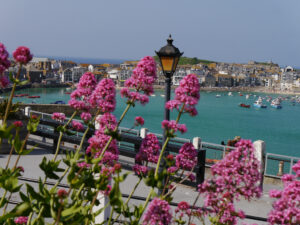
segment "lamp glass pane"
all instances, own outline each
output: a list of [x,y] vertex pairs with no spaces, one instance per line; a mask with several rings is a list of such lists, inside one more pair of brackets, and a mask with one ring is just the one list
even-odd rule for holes
[[168,57],[162,56],[161,59],[161,63],[164,71],[167,72],[171,72],[172,70],[173,63],[173,59],[172,57]]

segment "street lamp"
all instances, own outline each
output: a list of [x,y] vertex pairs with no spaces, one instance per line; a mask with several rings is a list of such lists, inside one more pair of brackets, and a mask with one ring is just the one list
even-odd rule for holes
[[[170,99],[171,79],[175,71],[180,58],[182,56],[183,52],[181,53],[178,48],[177,48],[172,44],[173,40],[170,34],[167,40],[167,45],[161,48],[158,52],[156,51],[155,51],[157,55],[159,58],[163,73],[164,73],[165,79],[165,102],[169,101]],[[168,109],[165,109],[165,120],[169,120],[170,118],[170,113]]]
[[[157,55],[159,58],[162,70],[165,77],[165,103],[169,101],[170,99],[171,83],[171,79],[175,71],[180,58],[183,54],[183,52],[181,53],[178,48],[177,48],[172,44],[173,40],[170,34],[167,40],[167,45],[161,48],[158,52],[156,51],[155,51]],[[166,120],[170,120],[170,110],[165,108],[165,114],[164,119]],[[163,159],[159,168],[159,172],[161,173],[163,169],[163,166],[165,163]],[[163,156],[167,156],[169,153],[167,149],[166,149]],[[166,139],[166,130],[164,130],[164,141],[163,139],[164,143]],[[158,190],[158,195],[162,194],[162,190]],[[165,182],[163,182],[164,184],[165,186]]]

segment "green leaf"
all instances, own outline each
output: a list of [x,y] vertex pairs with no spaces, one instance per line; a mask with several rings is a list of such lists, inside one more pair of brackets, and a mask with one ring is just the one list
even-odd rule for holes
[[74,206],[70,206],[72,207],[66,209],[61,212],[61,215],[64,217],[69,216],[73,214],[75,216],[76,213],[80,211],[81,211],[82,207],[83,206],[72,205]]
[[19,81],[19,85],[24,85],[30,82],[28,81],[30,80],[25,80],[20,82]]
[[19,192],[20,198],[21,198],[23,202],[29,202],[30,200],[26,195],[21,192]]
[[38,201],[43,202],[44,200],[45,199],[32,188],[34,187],[32,187],[28,184],[26,183],[27,190],[33,199],[37,200]]

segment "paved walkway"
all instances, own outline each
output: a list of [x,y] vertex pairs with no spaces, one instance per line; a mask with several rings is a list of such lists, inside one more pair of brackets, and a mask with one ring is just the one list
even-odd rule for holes
[[[237,208],[243,210],[248,215],[249,215],[267,218],[267,213],[271,210],[272,200],[268,197],[268,193],[270,189],[280,189],[280,186],[268,185],[264,185],[263,194],[261,198],[257,200],[250,202],[243,200],[236,204]],[[43,157],[52,158],[51,150],[48,151],[40,149],[35,149],[31,154],[26,156],[22,156],[20,160],[18,165],[22,165],[25,171],[23,177],[38,179],[39,177],[43,177],[43,174],[39,167],[39,163],[40,163]],[[184,200],[192,204],[197,195],[195,189],[184,185],[180,185],[176,190],[174,196],[173,202],[177,203]],[[126,180],[121,186],[123,194],[129,194],[131,191],[137,180],[137,177],[131,173]],[[142,184],[141,184],[134,195],[146,197],[150,189]],[[7,160],[7,155],[0,155],[0,166],[5,167]],[[263,222],[250,220],[246,220],[242,221],[250,224],[255,223],[259,225],[268,224]],[[13,155],[11,160],[10,167],[12,167],[15,161],[17,156]],[[133,164],[127,159],[123,157],[120,160],[129,164],[127,165]],[[18,195],[14,195],[12,200],[16,201],[20,200]],[[135,200],[130,203],[134,204],[141,203],[140,201]],[[63,159],[64,155],[63,154],[58,156],[58,159]],[[196,206],[201,206],[201,198]],[[0,197],[4,192],[0,190]],[[62,183],[66,184],[66,180],[63,180]],[[25,191],[24,186],[21,190]],[[240,221],[239,224],[243,224]]]

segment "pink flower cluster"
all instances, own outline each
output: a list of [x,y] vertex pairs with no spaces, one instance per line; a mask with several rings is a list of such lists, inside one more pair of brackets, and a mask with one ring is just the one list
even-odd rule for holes
[[[149,102],[149,100],[148,96],[153,93],[153,85],[157,77],[156,74],[156,65],[155,61],[152,57],[148,56],[147,56],[142,59],[139,62],[136,68],[134,69],[131,77],[125,81],[125,87],[121,89],[121,96],[124,97],[128,98],[128,100],[132,102],[132,103],[137,101],[141,103],[143,105]],[[129,88],[135,89],[135,91],[130,91]],[[139,92],[143,92],[143,94],[141,93]]]
[[54,112],[51,117],[53,120],[57,120],[58,121],[63,122],[66,118],[64,113]]
[[22,121],[16,121],[12,124],[16,127],[22,127],[23,125]]
[[236,145],[236,149],[225,156],[223,160],[213,166],[211,170],[212,172],[213,178],[205,181],[199,187],[199,191],[205,198],[204,207],[212,208],[212,214],[218,215],[221,223],[237,224],[237,217],[243,218],[244,216],[243,211],[236,211],[234,207],[234,201],[243,197],[248,200],[254,197],[260,197],[261,193],[261,189],[259,183],[261,176],[259,171],[260,167],[260,163],[255,157],[254,152],[254,148],[250,140],[240,140]]
[[191,215],[191,211],[190,206],[187,202],[183,201],[181,201],[180,203],[179,201],[177,208],[175,210],[176,215],[179,214],[178,217],[179,215],[179,220],[182,221],[182,219],[184,216],[185,215],[189,216]]
[[160,146],[157,138],[154,134],[150,133],[151,134],[147,134],[147,136],[143,139],[139,152],[136,156],[136,162],[140,163],[147,162],[157,163],[159,155]]
[[80,116],[83,121],[86,122],[90,121],[90,120],[92,117],[92,115],[88,112],[82,112]]
[[188,113],[192,116],[193,116],[197,115],[197,111],[195,107],[198,102],[200,98],[200,93],[199,95],[200,87],[199,82],[197,76],[194,74],[189,74],[183,78],[180,82],[180,86],[175,89],[175,99],[173,100],[168,101],[165,106],[167,109],[171,110],[175,109],[179,110],[183,103],[184,105],[184,112]]
[[76,131],[83,131],[84,130],[84,126],[82,125],[83,124],[77,121],[73,120],[72,123],[72,129]]
[[68,102],[70,106],[77,110],[89,111],[91,108],[91,106],[89,102],[89,99],[97,84],[97,82],[94,75],[90,72],[85,72],[81,77],[76,90],[72,92],[70,101]]
[[[101,155],[102,151],[106,145],[110,138],[110,136],[106,135],[106,131],[110,131],[114,130],[117,124],[117,121],[113,114],[109,113],[106,113],[96,120],[99,124],[99,128],[92,137],[88,140],[89,144],[89,145],[86,151],[87,154],[92,153],[93,157],[97,158]],[[115,139],[113,139],[108,148],[105,152],[102,160],[101,163],[113,166],[116,161],[117,161],[119,156],[119,152],[117,147],[117,143]]]
[[96,122],[97,122],[99,126],[98,131],[104,134],[106,130],[109,131],[113,131],[116,127],[117,123],[117,119],[116,118],[113,114],[109,113],[104,113],[103,115],[99,116],[96,118]]
[[66,190],[64,189],[59,189],[57,192],[58,197],[61,198],[65,198],[68,194]]
[[98,108],[102,113],[111,112],[115,111],[116,104],[116,100],[115,98],[116,94],[115,85],[113,81],[113,80],[106,78],[100,81],[93,92],[89,100],[90,104],[94,107]]
[[9,55],[9,54],[6,49],[4,45],[0,42],[0,77],[4,71],[9,68],[11,63],[10,62],[8,59]]
[[0,75],[0,87],[3,88],[8,87],[6,86],[10,83],[7,77],[5,76]]
[[163,120],[162,123],[162,128],[165,129],[169,130],[170,131],[172,130],[174,134],[177,130],[180,131],[183,135],[183,133],[187,132],[187,129],[185,124],[179,124],[174,120],[169,121],[167,120]]
[[126,87],[135,89],[138,91],[142,91],[147,95],[149,95],[153,93],[153,85],[157,77],[156,76],[156,64],[154,59],[150,56],[147,56],[142,59],[139,62],[137,66],[133,71],[132,75],[130,78],[126,80],[125,85]]
[[91,166],[92,165],[85,162],[79,162],[81,163],[77,163],[77,166],[80,168],[90,168]]
[[300,159],[292,168],[296,175],[288,174],[284,175],[282,178],[284,185],[284,190],[271,190],[269,194],[272,198],[278,198],[273,204],[273,210],[269,213],[268,218],[268,222],[273,225],[274,224],[288,224],[293,225],[300,224],[300,179],[299,181],[300,175]]
[[176,157],[176,166],[179,168],[186,170],[191,170],[197,163],[197,151],[194,147],[192,143],[186,143],[180,148],[179,153]]
[[170,206],[167,201],[159,199],[160,198],[154,198],[149,205],[149,206],[143,218],[143,225],[149,225],[147,224],[154,225],[166,225],[171,224],[172,219],[172,215]]
[[17,62],[18,62],[25,65],[30,61],[31,61],[33,56],[30,52],[29,48],[28,48],[24,46],[22,46],[18,47],[13,53],[13,56],[16,61]]
[[27,223],[28,217],[21,216],[16,218],[15,217],[14,221],[16,224],[25,225]]
[[144,124],[144,120],[141,116],[137,116],[136,118],[135,116],[135,122],[136,126],[140,125],[143,126]]

